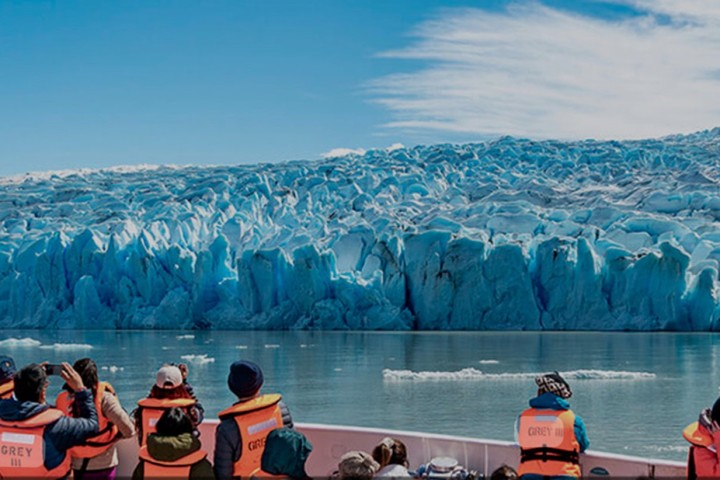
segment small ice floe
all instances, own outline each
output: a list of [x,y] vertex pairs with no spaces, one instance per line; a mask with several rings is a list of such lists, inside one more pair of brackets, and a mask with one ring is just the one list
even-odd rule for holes
[[266,344],[263,346],[267,349],[273,349],[280,348],[280,345],[278,344]]
[[234,347],[237,349],[244,350],[248,349],[248,346],[246,345],[238,345]]
[[493,364],[497,364],[501,363],[497,360],[489,359],[485,359],[487,360],[481,360],[477,363],[485,365]]
[[103,366],[102,365],[101,370],[106,371],[108,371],[113,374],[117,373],[119,371],[124,371],[124,367],[120,367],[115,365],[110,365],[112,366]]
[[340,372],[344,369],[340,368],[334,368],[334,371],[336,372]]
[[27,337],[25,338],[11,338],[5,339],[0,341],[0,348],[14,348],[35,347],[40,346],[41,342],[32,338]]
[[38,347],[45,350],[66,351],[87,350],[93,349],[93,346],[88,344],[64,343],[57,343],[50,345],[43,345]]
[[190,334],[186,334],[184,335],[180,335],[176,336],[176,339],[179,340],[187,340],[194,339],[195,337],[195,335]]
[[184,355],[180,357],[182,359],[190,363],[197,365],[203,365],[216,362],[214,357],[208,357],[207,354],[199,354],[197,355]]

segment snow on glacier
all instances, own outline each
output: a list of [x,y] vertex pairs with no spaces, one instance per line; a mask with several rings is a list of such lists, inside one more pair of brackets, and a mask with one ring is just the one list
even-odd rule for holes
[[720,330],[719,279],[720,245],[720,129],[695,134],[642,141],[534,141],[510,138],[474,144],[385,149],[321,160],[229,167],[152,167],[53,172],[0,179],[0,328],[365,329],[485,330],[489,329]]

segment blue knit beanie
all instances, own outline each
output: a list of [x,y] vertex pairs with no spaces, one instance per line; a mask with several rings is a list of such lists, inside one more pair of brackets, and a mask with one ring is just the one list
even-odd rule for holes
[[262,386],[264,379],[262,371],[258,365],[249,361],[240,360],[233,363],[230,367],[230,372],[228,378],[228,387],[238,398],[242,399],[254,396]]
[[4,355],[0,355],[0,383],[4,383],[12,379],[16,371],[16,367],[14,362],[12,358]]

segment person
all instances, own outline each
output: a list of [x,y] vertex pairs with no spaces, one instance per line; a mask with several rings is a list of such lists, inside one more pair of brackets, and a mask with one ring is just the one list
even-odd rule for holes
[[408,470],[409,463],[407,457],[406,446],[399,440],[390,437],[386,437],[373,449],[372,454],[373,459],[378,463],[380,468],[375,475],[377,477],[408,477],[412,476]]
[[379,464],[367,453],[363,451],[351,451],[342,455],[338,464],[338,470],[333,475],[333,477],[342,480],[371,480],[379,469]]
[[201,445],[198,437],[194,433],[195,426],[190,418],[182,408],[173,407],[164,411],[157,422],[155,432],[148,435],[146,445],[140,448],[139,461],[132,475],[133,480],[164,478],[191,479],[215,479],[211,463],[207,459],[207,453],[201,449]]
[[98,433],[98,422],[91,391],[85,387],[79,374],[67,362],[61,365],[60,375],[74,393],[78,417],[74,418],[67,417],[61,411],[46,404],[47,387],[49,383],[45,365],[31,364],[24,367],[14,375],[14,398],[0,400],[0,451],[4,452],[0,457],[0,473],[3,478],[29,477],[34,478],[63,478],[69,474],[71,467],[70,449],[84,443],[86,439]]
[[683,432],[683,436],[691,445],[688,453],[687,478],[691,480],[699,478],[715,478],[720,477],[720,435],[720,399],[719,397],[711,408],[707,408],[700,412],[699,420],[687,426]]
[[237,402],[219,414],[220,422],[216,429],[216,442],[214,456],[214,466],[216,477],[221,480],[249,476],[259,468],[266,438],[269,432],[280,427],[293,428],[291,415],[287,407],[281,400],[281,395],[277,394],[260,395],[260,390],[263,384],[264,378],[261,368],[253,362],[241,360],[233,363],[230,367],[227,383],[230,391],[238,398]]
[[14,384],[13,379],[16,369],[14,361],[11,357],[2,355],[4,356],[0,356],[0,399],[8,399],[12,397]]
[[529,480],[535,478],[578,478],[582,475],[579,463],[579,454],[588,448],[589,443],[584,422],[570,408],[567,400],[572,394],[570,387],[563,377],[557,372],[537,376],[535,380],[538,387],[537,396],[529,401],[530,407],[521,413],[516,424],[516,431],[521,452],[520,464],[517,472],[520,477]]
[[271,431],[267,437],[261,460],[261,466],[250,477],[260,479],[271,476],[287,478],[294,480],[313,480],[306,474],[305,465],[313,447],[307,438],[301,433],[289,428],[280,428]]
[[518,480],[518,475],[515,469],[507,465],[502,465],[493,471],[490,476],[488,480]]
[[176,365],[163,365],[156,374],[156,382],[153,386],[147,398],[138,401],[138,406],[133,413],[140,446],[145,444],[148,434],[155,432],[155,425],[161,415],[167,410],[174,407],[183,408],[193,422],[194,428],[202,422],[204,409],[200,408],[196,398],[188,390],[183,380],[182,372]]
[[[84,386],[92,392],[98,419],[98,434],[89,438],[81,445],[73,448],[71,453],[74,478],[80,478],[84,480],[110,480],[115,478],[118,464],[117,450],[115,444],[121,438],[128,438],[134,435],[135,431],[133,422],[122,407],[112,386],[108,383],[99,381],[97,366],[91,358],[84,358],[76,361],[73,366],[82,379]],[[56,406],[68,416],[77,417],[74,394],[66,383],[56,400]]]

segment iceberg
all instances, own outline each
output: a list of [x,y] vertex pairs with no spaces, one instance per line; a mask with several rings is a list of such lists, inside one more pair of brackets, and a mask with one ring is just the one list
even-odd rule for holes
[[144,167],[38,173],[0,179],[0,328],[121,329],[243,329],[462,330],[649,330],[720,331],[720,128],[688,135],[636,141],[536,141],[507,137],[480,143],[368,150],[320,160],[237,166],[195,167]]

